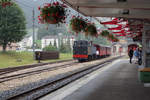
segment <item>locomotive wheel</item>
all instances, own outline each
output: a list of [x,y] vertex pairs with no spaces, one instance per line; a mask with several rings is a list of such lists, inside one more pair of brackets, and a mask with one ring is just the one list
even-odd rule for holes
[[90,54],[88,57],[88,61],[91,61],[92,60],[92,56]]
[[78,59],[78,62],[82,62],[82,60],[80,59]]

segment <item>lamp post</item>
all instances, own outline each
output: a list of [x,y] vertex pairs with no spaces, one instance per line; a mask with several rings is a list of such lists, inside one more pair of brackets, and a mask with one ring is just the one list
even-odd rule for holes
[[33,14],[33,46],[32,44],[33,52],[33,59],[35,59],[35,12],[34,7],[32,12]]

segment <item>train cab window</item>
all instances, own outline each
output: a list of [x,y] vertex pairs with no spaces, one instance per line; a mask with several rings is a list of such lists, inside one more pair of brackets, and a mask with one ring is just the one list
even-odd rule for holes
[[83,42],[80,42],[80,45],[83,46]]
[[74,44],[75,47],[77,45],[77,41],[75,41]]
[[85,42],[85,46],[89,45],[88,44],[88,42]]
[[87,45],[90,46],[91,46],[91,42],[87,42]]
[[88,44],[88,42],[87,41],[84,41],[80,42],[80,45],[83,46],[87,46]]

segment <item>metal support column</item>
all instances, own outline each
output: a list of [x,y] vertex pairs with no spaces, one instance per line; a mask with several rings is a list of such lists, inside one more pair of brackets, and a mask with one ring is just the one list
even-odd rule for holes
[[35,12],[33,7],[33,46],[32,44],[33,52],[33,59],[35,59]]
[[143,54],[142,58],[143,62],[142,60],[143,64],[143,66],[146,67],[146,62],[145,64],[146,60],[146,41],[145,36],[146,32],[144,28],[143,30],[142,37],[142,56]]
[[143,66],[146,67],[150,67],[150,24],[144,23],[144,27],[142,36],[142,40],[143,52]]

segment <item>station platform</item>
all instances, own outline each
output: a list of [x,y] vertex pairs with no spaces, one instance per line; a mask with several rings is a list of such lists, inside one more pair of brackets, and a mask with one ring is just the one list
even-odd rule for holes
[[136,64],[130,64],[128,60],[126,59],[119,59],[121,60],[117,60],[106,66],[78,80],[66,86],[61,89],[42,98],[39,100],[150,100],[150,87],[145,87],[144,84],[139,81],[138,76],[138,65]]

